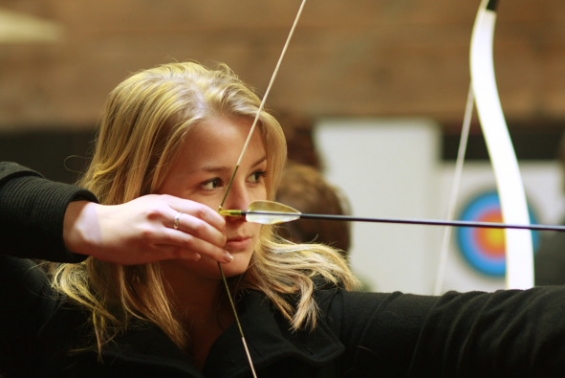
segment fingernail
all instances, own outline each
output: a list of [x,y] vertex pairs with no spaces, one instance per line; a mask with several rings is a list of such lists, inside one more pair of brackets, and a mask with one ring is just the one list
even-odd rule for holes
[[225,253],[224,252],[224,257],[226,262],[230,262],[234,259],[233,255],[226,251],[224,251]]

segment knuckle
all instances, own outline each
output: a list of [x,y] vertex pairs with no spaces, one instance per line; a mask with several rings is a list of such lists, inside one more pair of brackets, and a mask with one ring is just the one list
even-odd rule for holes
[[163,219],[164,215],[162,210],[160,208],[154,207],[150,207],[146,212],[146,218],[152,221]]
[[201,221],[197,221],[199,222],[195,222],[192,226],[192,233],[197,236],[200,236],[204,234],[207,227],[206,223],[205,223]]
[[195,209],[194,215],[198,218],[203,219],[205,218],[208,211],[208,207],[207,209],[204,205],[199,205],[201,206],[197,206]]
[[149,227],[143,227],[140,231],[141,238],[146,242],[152,241],[155,237],[155,230]]

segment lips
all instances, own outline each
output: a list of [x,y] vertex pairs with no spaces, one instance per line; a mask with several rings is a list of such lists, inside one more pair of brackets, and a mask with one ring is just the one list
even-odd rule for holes
[[251,245],[253,239],[250,237],[245,237],[241,236],[243,237],[237,237],[229,238],[226,243],[225,248],[229,250],[231,252],[235,252],[242,251],[248,249]]

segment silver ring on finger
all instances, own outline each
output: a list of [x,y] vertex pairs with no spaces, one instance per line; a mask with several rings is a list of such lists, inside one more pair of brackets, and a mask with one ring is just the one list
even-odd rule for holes
[[173,227],[176,230],[180,229],[179,228],[180,219],[183,214],[184,213],[178,212],[180,213],[177,213],[174,220]]

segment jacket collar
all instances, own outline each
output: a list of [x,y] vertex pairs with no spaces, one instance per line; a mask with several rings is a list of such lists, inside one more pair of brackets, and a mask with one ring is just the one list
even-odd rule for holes
[[[270,304],[267,298],[261,292],[249,291],[242,299],[239,315],[253,362],[257,370],[286,358],[298,359],[303,363],[312,367],[319,366],[335,358],[343,352],[344,348],[340,341],[323,319],[319,319],[317,328],[311,332],[306,330],[291,332],[289,323]],[[115,363],[130,363],[165,366],[176,371],[183,371],[194,377],[217,377],[234,378],[250,375],[250,370],[237,325],[233,324],[216,340],[211,349],[202,374],[195,368],[188,357],[163,333],[155,327],[132,330],[107,347],[105,358],[110,358]]]
[[[131,329],[106,347],[103,357],[104,363],[127,370],[133,366],[147,373],[151,371],[168,372],[168,376],[213,377],[235,378],[250,375],[250,369],[237,325],[233,323],[215,342],[210,350],[203,372],[196,369],[189,357],[185,354],[156,326],[146,325]],[[292,332],[289,323],[279,312],[275,310],[265,295],[257,291],[250,291],[241,298],[239,316],[254,365],[258,372],[276,362],[288,358],[296,359],[309,366],[315,367],[333,359],[344,351],[344,347],[321,316],[314,331],[303,330]],[[61,337],[60,331],[73,324],[75,331],[68,335],[68,345],[79,345],[88,332],[81,321],[75,317],[76,311],[66,309],[59,313],[43,333],[44,339],[52,341],[55,336]],[[97,354],[95,348],[91,348],[86,353],[91,355],[86,358],[95,361]]]
[[[254,365],[258,370],[282,359],[287,358],[297,359],[308,365],[319,366],[330,360],[335,358],[344,351],[344,347],[323,319],[319,319],[318,324],[315,331],[302,330],[293,332],[287,320],[283,318],[281,314],[273,308],[268,300],[262,293],[255,291],[250,291],[245,297],[240,313],[240,320]],[[233,378],[248,375],[250,370],[237,326],[234,324],[223,334],[216,341],[212,347],[204,369],[204,374],[208,377],[224,376]]]

